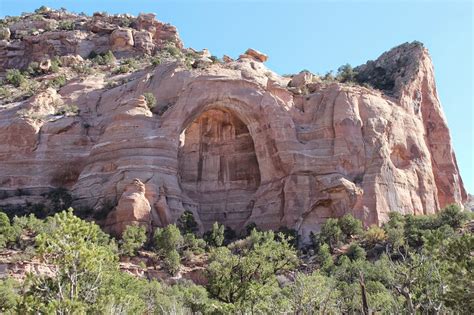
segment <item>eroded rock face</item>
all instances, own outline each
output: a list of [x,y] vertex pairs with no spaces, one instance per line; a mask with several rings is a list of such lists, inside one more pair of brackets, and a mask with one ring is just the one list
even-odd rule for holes
[[[171,43],[181,49],[182,44],[175,27],[156,20],[154,14],[141,14],[137,17],[126,15],[110,15],[95,13],[92,17],[56,11],[43,12],[41,16],[32,18],[28,15],[6,28],[0,29],[0,71],[11,68],[26,68],[32,62],[39,62],[45,59],[51,59],[57,56],[70,55],[78,55],[85,59],[92,53],[104,53],[110,50],[117,55],[124,54],[128,56],[137,56],[144,53],[151,54]],[[124,23],[133,27],[123,27]],[[63,24],[69,25],[66,29]],[[36,33],[31,32],[36,29]]]
[[[13,193],[19,188],[36,198],[53,187],[64,186],[71,189],[75,207],[88,207],[98,212],[107,202],[115,207],[106,221],[106,228],[119,235],[127,224],[143,224],[147,226],[162,226],[176,221],[185,210],[191,210],[203,231],[216,220],[239,231],[252,222],[263,228],[277,229],[282,226],[296,229],[305,236],[318,229],[327,218],[351,213],[369,226],[386,220],[390,211],[418,214],[434,213],[449,203],[464,203],[466,195],[455,159],[446,122],[439,103],[429,53],[420,44],[402,44],[376,60],[358,68],[358,81],[370,83],[379,89],[318,80],[306,72],[291,78],[281,77],[264,66],[267,56],[255,51],[249,51],[237,62],[227,57],[225,63],[213,63],[191,70],[178,62],[166,62],[134,74],[122,85],[106,88],[102,76],[92,76],[67,84],[59,92],[49,91],[19,103],[5,105],[0,110],[0,186],[4,197],[0,203],[4,207],[14,202]],[[98,36],[107,36],[107,43],[114,32],[118,39],[111,43],[145,52],[170,40],[177,40],[175,27],[156,22],[153,15],[141,15],[134,21],[132,35],[118,31],[112,17],[97,15],[84,23]],[[53,34],[57,45],[73,34],[72,47],[84,46],[90,35],[81,30]],[[52,117],[56,107],[64,102],[77,104],[80,115]],[[18,110],[35,108],[50,118],[34,119],[19,115]],[[1,59],[4,64],[16,64],[23,52],[22,44],[11,43],[20,53]],[[145,102],[144,93],[153,93],[157,104],[151,111]]]
[[209,228],[215,221],[226,222],[232,229],[237,229],[245,223],[250,216],[252,211],[251,199],[260,184],[260,176],[259,167],[252,138],[247,127],[235,114],[226,110],[211,109],[204,112],[185,130],[180,139],[180,148],[178,153],[179,171],[179,177],[182,189],[191,199],[200,205],[198,212],[205,229]]
[[107,217],[104,228],[109,234],[120,236],[128,225],[139,225],[144,226],[150,231],[152,221],[150,212],[151,208],[149,202],[145,196],[145,185],[138,179],[134,179],[130,184],[126,186],[119,200],[117,205]]

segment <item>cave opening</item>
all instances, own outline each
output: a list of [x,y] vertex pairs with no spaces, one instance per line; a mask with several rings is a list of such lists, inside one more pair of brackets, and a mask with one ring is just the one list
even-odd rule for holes
[[223,109],[209,109],[198,116],[180,135],[180,145],[178,153],[179,176],[182,189],[191,199],[199,205],[198,212],[205,230],[209,229],[214,222],[218,222],[235,230],[240,230],[245,222],[251,214],[253,205],[251,201],[253,195],[260,185],[260,173],[253,140],[245,123],[229,110]]

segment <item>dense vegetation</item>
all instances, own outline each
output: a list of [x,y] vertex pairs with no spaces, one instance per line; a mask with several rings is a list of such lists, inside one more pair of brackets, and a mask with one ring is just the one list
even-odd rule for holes
[[[361,223],[350,215],[325,221],[320,233],[312,234],[313,245],[297,248],[293,231],[286,229],[278,233],[258,231],[254,225],[249,226],[239,239],[233,231],[216,223],[203,239],[197,236],[198,227],[191,213],[186,212],[175,225],[156,229],[150,240],[144,228],[133,226],[127,228],[122,239],[117,241],[106,234],[94,223],[80,219],[70,210],[57,213],[42,220],[33,215],[15,218],[11,221],[4,213],[0,213],[0,249],[22,252],[20,259],[27,260],[36,257],[52,267],[54,275],[29,274],[21,284],[9,277],[0,281],[0,312],[28,314],[83,314],[168,314],[197,313],[207,314],[252,313],[284,313],[288,314],[337,313],[455,313],[470,314],[474,312],[473,285],[474,262],[473,258],[474,240],[467,213],[454,206],[449,206],[436,215],[413,216],[390,213],[389,221],[381,227],[374,226],[365,231]],[[139,256],[144,252],[154,256],[152,262],[142,268],[155,268],[159,265],[168,271],[170,275],[179,275],[182,265],[197,257],[204,257],[208,282],[205,287],[180,279],[173,285],[134,276],[119,270],[119,258]]]

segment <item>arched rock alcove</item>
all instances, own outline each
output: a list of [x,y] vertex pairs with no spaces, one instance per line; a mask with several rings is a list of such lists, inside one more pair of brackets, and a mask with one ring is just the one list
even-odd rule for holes
[[260,185],[260,173],[253,140],[246,125],[233,113],[226,109],[217,109],[213,108],[203,112],[183,131],[180,137],[180,146],[178,154],[179,170],[179,176],[182,189],[193,201],[199,204],[198,210],[199,216],[206,231],[215,221],[219,222],[236,230],[240,230],[252,211],[251,200],[253,195]]

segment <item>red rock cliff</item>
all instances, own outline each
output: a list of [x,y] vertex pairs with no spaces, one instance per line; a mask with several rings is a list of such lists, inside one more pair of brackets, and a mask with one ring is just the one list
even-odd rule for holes
[[[261,63],[268,57],[251,49],[237,61],[213,62],[206,51],[182,50],[174,28],[162,24],[146,14],[133,20],[133,29],[125,30],[113,22],[114,17],[97,16],[85,20],[81,36],[74,35],[73,48],[62,49],[63,41],[52,37],[73,36],[69,33],[46,31],[37,36],[56,44],[54,53],[77,65],[72,69],[64,63],[59,71],[67,76],[67,82],[60,88],[39,89],[31,98],[4,103],[0,108],[0,206],[7,208],[42,201],[45,192],[60,186],[70,189],[76,207],[99,211],[107,205],[119,205],[109,217],[108,227],[118,233],[128,214],[121,199],[132,182],[140,186],[140,202],[133,202],[133,222],[145,222],[158,226],[175,221],[184,210],[192,211],[204,230],[217,220],[238,230],[252,222],[264,228],[291,227],[306,236],[328,218],[352,213],[367,225],[382,223],[390,211],[419,214],[434,213],[449,203],[462,203],[466,196],[451,144],[448,128],[437,96],[432,64],[427,50],[419,43],[404,44],[357,68],[358,83],[369,83],[372,87],[323,80],[305,71],[289,79],[275,74]],[[70,54],[77,54],[77,47],[88,47],[97,37],[120,58],[112,66],[99,66],[91,73],[75,69],[92,64]],[[44,47],[31,45],[37,38],[3,39],[0,63],[5,67],[24,66],[17,57],[24,47]],[[114,67],[124,65],[119,56],[125,52],[145,62],[154,54],[161,58],[159,65],[148,63],[133,72]],[[142,50],[137,35],[148,32],[150,50]],[[172,38],[178,51],[160,46],[160,38]],[[149,110],[144,96],[152,93],[157,105]],[[74,113],[64,114],[60,109],[72,104],[78,107]],[[120,218],[120,227],[114,226],[113,218]],[[14,45],[19,53],[11,54]],[[144,212],[147,218],[137,217]]]

